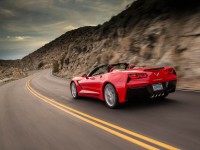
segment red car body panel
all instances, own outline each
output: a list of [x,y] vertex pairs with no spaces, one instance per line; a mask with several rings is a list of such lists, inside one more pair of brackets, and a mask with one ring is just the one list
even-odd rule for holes
[[[175,71],[172,67],[135,67],[132,69],[128,69],[120,71],[121,70],[114,70],[111,72],[106,73],[89,77],[76,77],[71,80],[71,83],[75,82],[78,93],[78,96],[96,98],[104,101],[104,87],[107,83],[111,83],[115,88],[116,90],[118,95],[118,99],[120,103],[127,101],[127,95],[128,89],[132,89],[137,88],[150,86],[151,87],[152,85],[161,83],[166,85],[166,87],[170,81],[171,83],[171,81],[176,83],[177,77]],[[137,73],[143,73],[147,75],[147,77],[145,78],[131,79],[129,75]],[[170,68],[174,72],[170,73],[166,72],[166,71],[170,70]],[[173,87],[173,90],[170,92],[174,92],[176,87]],[[166,90],[167,92],[167,87]]]

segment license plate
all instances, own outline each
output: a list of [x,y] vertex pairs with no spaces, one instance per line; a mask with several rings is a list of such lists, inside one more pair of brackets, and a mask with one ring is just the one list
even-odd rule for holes
[[163,87],[161,83],[159,84],[155,84],[151,86],[153,86],[153,90],[156,91],[163,90]]

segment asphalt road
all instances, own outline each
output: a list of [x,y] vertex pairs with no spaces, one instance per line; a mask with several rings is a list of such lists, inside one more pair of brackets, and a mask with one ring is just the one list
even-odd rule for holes
[[109,108],[101,101],[93,99],[83,98],[76,100],[72,99],[69,88],[69,81],[52,76],[49,70],[44,70],[26,78],[11,82],[0,87],[0,150],[95,150],[126,150],[133,149],[137,150],[144,149],[175,149],[196,150],[200,150],[200,93],[196,92],[177,91],[163,100],[157,101],[141,100],[130,102],[115,110]]

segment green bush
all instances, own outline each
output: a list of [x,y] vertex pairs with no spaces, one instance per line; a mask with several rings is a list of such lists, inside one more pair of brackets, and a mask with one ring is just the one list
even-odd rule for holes
[[41,69],[44,65],[43,61],[42,63],[41,61],[38,65],[38,69]]
[[57,73],[59,70],[59,64],[57,60],[54,60],[53,62],[53,66],[52,73]]

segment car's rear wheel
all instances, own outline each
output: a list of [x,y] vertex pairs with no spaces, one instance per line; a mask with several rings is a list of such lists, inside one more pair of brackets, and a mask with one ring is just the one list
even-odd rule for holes
[[113,85],[109,83],[104,87],[104,98],[106,103],[108,107],[113,108],[113,109],[118,107],[119,106],[118,97],[117,93]]
[[73,82],[72,82],[70,87],[71,93],[73,97],[73,98],[77,99],[78,97],[78,92],[76,86],[77,85]]

